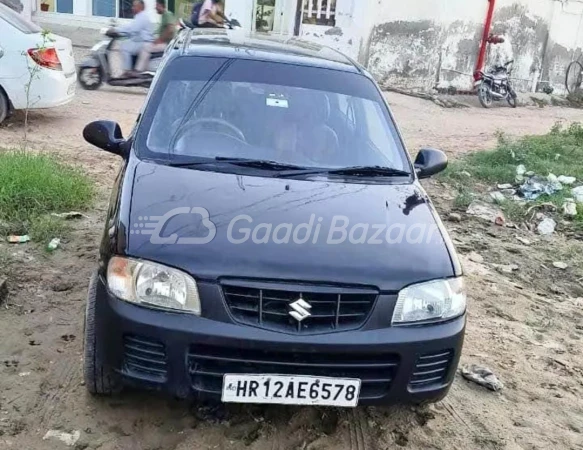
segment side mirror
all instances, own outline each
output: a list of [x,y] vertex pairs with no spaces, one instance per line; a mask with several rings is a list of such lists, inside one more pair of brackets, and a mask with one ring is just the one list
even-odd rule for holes
[[122,144],[126,142],[124,141],[121,129],[118,123],[112,121],[100,120],[89,123],[83,130],[83,138],[89,143],[108,152],[118,155],[122,155]]
[[422,149],[417,156],[414,164],[419,179],[428,178],[446,169],[448,164],[448,159],[445,153],[439,150],[433,149]]

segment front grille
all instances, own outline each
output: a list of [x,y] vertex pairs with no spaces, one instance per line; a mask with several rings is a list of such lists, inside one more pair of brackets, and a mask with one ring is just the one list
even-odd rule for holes
[[166,350],[164,344],[147,338],[134,336],[124,336],[124,362],[125,368],[129,373],[145,377],[152,381],[165,382],[167,375],[167,369]]
[[388,391],[397,371],[399,360],[397,355],[385,353],[365,354],[352,354],[307,353],[238,349],[229,349],[212,346],[193,345],[188,352],[189,370],[193,389],[204,393],[221,394],[224,374],[265,374],[298,375],[350,378],[362,379],[360,399],[373,399],[383,397]]
[[[290,333],[324,333],[334,331],[343,331],[358,328],[364,324],[370,313],[378,295],[375,291],[357,290],[347,291],[313,287],[300,290],[273,288],[267,289],[237,285],[223,285],[223,291],[229,310],[236,321],[240,323],[272,330]],[[311,315],[300,321],[290,313],[293,311],[292,305],[300,299],[308,303],[309,308],[302,308]]]
[[448,350],[430,354],[425,354],[419,357],[418,358],[409,384],[412,389],[417,389],[429,386],[442,384],[445,380],[447,376],[454,351]]

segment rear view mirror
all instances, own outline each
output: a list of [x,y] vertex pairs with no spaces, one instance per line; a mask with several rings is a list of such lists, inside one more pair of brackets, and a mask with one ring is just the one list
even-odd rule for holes
[[83,130],[83,138],[89,143],[101,149],[117,155],[122,155],[122,144],[125,143],[120,126],[116,122],[103,120],[100,120],[89,123]]
[[415,163],[415,168],[419,179],[428,178],[446,169],[448,164],[448,159],[445,153],[439,150],[433,149],[422,149],[417,156]]

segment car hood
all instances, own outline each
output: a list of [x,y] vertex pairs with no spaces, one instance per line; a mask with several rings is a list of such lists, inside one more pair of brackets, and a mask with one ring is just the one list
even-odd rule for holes
[[182,269],[199,279],[217,280],[223,277],[370,286],[385,291],[396,291],[412,283],[453,276],[455,272],[448,237],[424,192],[417,183],[400,185],[339,183],[321,179],[308,181],[247,176],[170,167],[142,162],[135,169],[129,221],[127,225],[125,251],[130,256],[146,259]]

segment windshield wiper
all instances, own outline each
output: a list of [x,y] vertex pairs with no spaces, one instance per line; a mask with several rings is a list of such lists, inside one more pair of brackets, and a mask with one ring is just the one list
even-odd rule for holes
[[218,163],[229,164],[246,167],[278,171],[291,170],[299,171],[302,170],[308,170],[304,167],[289,164],[281,163],[275,161],[254,159],[223,157],[217,157],[215,158],[202,158],[198,160],[194,160],[189,162],[171,162],[167,165],[174,167],[183,167],[187,168],[191,167],[195,167],[203,165],[212,165]]
[[218,157],[214,159],[219,162],[227,163],[240,166],[247,167],[272,170],[307,170],[305,167],[268,160],[237,158],[222,157]]
[[278,174],[278,177],[293,177],[297,176],[317,174],[358,176],[369,177],[378,177],[411,176],[411,173],[403,170],[388,167],[376,166],[353,166],[355,167],[350,167],[334,169],[323,169],[303,170],[289,171]]

